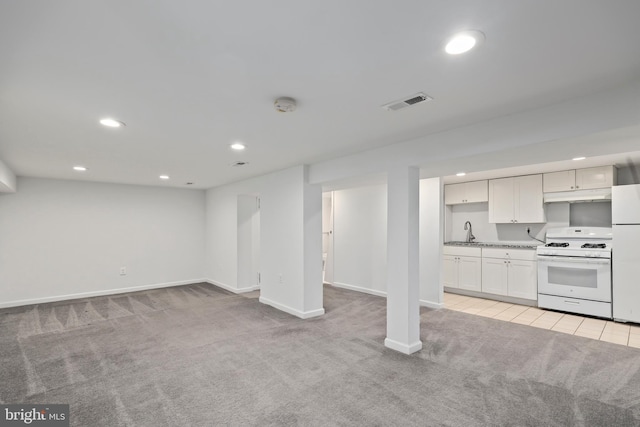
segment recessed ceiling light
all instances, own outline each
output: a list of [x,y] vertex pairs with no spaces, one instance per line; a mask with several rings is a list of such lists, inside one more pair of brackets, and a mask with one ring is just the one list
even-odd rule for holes
[[578,161],[586,159],[586,157],[576,157],[571,160],[575,161]]
[[482,32],[475,30],[470,30],[455,34],[448,42],[445,48],[445,50],[448,54],[455,55],[464,53],[479,45],[484,41],[485,37]]
[[455,175],[460,177],[462,176],[464,176],[467,174],[464,172],[460,172]]
[[76,171],[82,172],[87,171],[87,168],[83,166],[75,166],[72,168]]
[[241,151],[245,149],[246,147],[245,145],[239,142],[237,142],[229,146],[234,150]]
[[125,126],[126,125],[122,122],[114,119],[109,118],[105,118],[100,120],[100,123],[105,126],[110,127],[117,128]]
[[171,178],[167,175],[160,175],[159,178],[163,180],[168,180]]

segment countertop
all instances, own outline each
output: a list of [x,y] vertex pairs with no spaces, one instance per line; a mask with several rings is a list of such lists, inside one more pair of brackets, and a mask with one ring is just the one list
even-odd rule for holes
[[531,243],[519,243],[497,242],[474,242],[454,241],[444,242],[444,245],[451,246],[475,247],[498,248],[528,249],[535,250],[538,246],[544,244],[535,242]]

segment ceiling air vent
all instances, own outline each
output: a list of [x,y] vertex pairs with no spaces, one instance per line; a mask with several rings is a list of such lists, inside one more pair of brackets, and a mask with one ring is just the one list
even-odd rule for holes
[[423,93],[418,93],[406,99],[401,100],[392,102],[384,105],[381,107],[389,111],[396,111],[408,107],[422,103],[427,102],[432,100],[433,98]]

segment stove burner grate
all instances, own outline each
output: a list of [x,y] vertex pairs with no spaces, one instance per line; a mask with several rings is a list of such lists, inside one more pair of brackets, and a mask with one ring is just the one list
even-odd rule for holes
[[548,243],[544,246],[547,247],[568,247],[569,245],[569,243],[563,242],[562,243],[552,242],[553,243]]
[[606,248],[606,244],[602,243],[598,244],[588,243],[586,243],[582,245],[581,248],[602,249]]

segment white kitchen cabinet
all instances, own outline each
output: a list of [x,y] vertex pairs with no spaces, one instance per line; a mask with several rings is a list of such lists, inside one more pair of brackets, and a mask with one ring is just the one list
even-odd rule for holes
[[508,272],[506,264],[506,260],[499,258],[482,258],[482,283],[481,290],[484,292],[499,295],[507,295],[508,291]]
[[481,249],[477,248],[461,247],[445,246],[443,250],[443,262],[442,266],[443,272],[443,284],[445,287],[456,288],[475,291],[481,291],[481,264]]
[[543,174],[543,192],[547,193],[552,192],[558,192],[588,189],[608,188],[617,184],[617,175],[614,166],[597,167],[547,173]]
[[533,300],[537,299],[537,264],[535,260],[535,251],[531,250],[503,249],[494,249],[482,249],[482,292]]
[[482,180],[480,181],[476,181],[454,184],[445,185],[445,204],[448,205],[468,203],[487,202],[488,200],[488,180]]
[[576,170],[566,170],[568,171],[563,171],[548,173],[543,174],[543,192],[547,193],[549,192],[553,192],[570,191],[575,189]]
[[542,179],[542,174],[504,178],[489,180],[489,223],[540,223],[545,221],[543,202]]
[[537,299],[537,261],[519,260],[514,259],[509,261],[508,266],[508,296],[534,300]]
[[611,187],[617,184],[617,174],[614,166],[605,166],[601,167],[597,167],[581,169],[576,170],[576,189],[594,189]]

